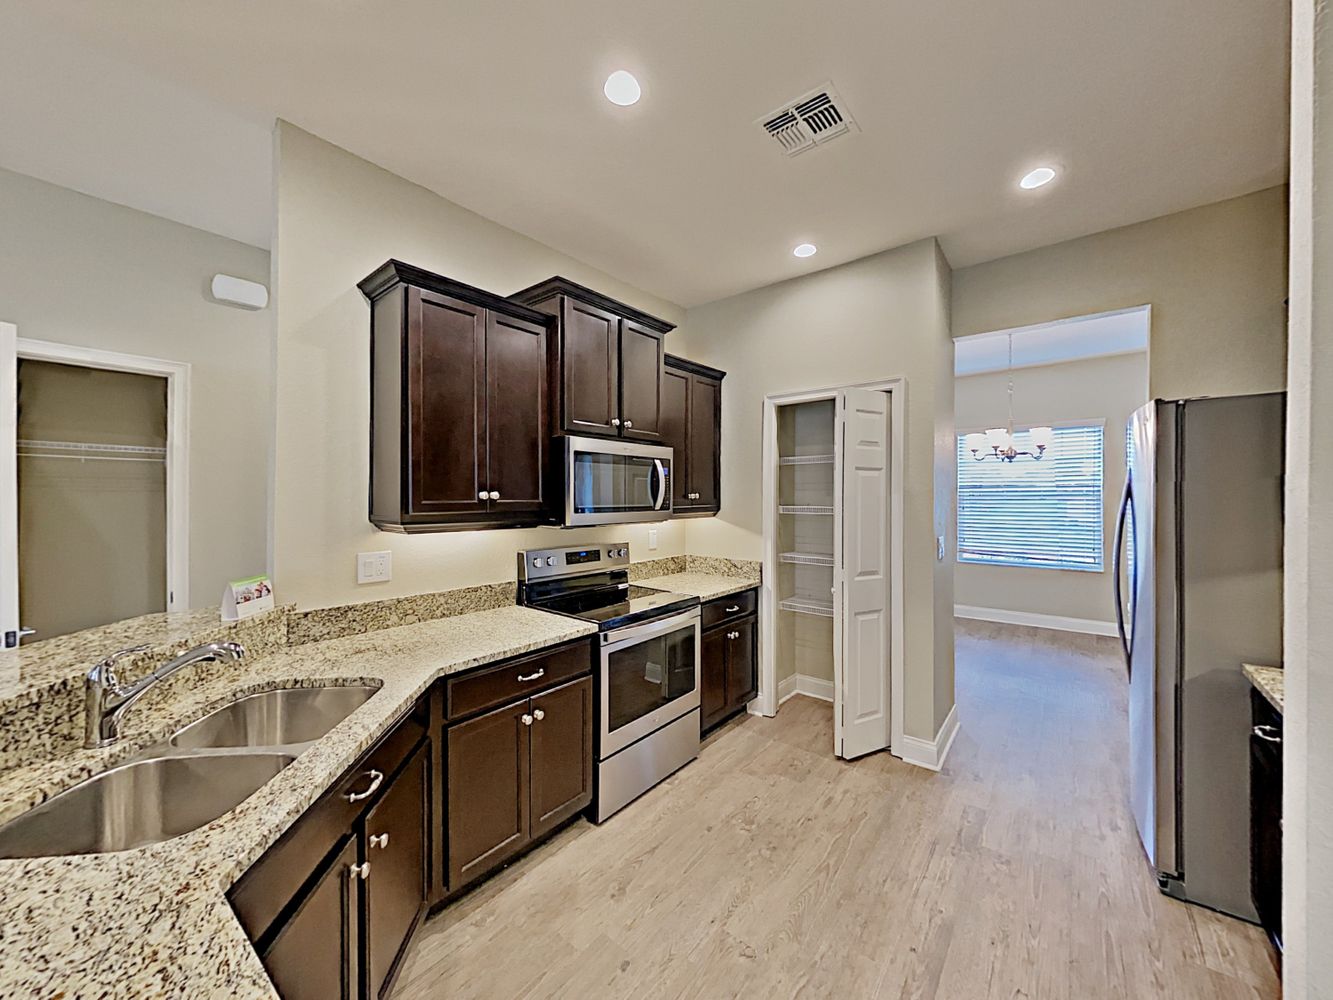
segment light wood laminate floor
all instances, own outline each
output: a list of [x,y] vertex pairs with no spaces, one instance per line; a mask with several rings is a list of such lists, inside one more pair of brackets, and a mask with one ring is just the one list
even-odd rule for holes
[[1146,867],[1127,806],[1125,680],[1112,644],[1075,646],[1021,637],[1043,634],[987,626],[959,626],[956,689],[962,726],[943,773],[933,774],[880,754],[849,764],[831,757],[831,706],[799,696],[788,701],[775,719],[743,718],[709,740],[698,760],[600,827],[579,823],[424,924],[406,962],[393,998],[949,998],[1256,1000],[1281,993],[1267,945],[1258,928],[1161,896]]

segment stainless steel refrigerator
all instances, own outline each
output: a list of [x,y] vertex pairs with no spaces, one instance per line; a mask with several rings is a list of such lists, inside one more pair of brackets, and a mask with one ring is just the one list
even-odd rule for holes
[[1285,393],[1255,395],[1151,402],[1134,414],[1129,423],[1128,475],[1117,528],[1114,570],[1118,621],[1129,673],[1130,793],[1139,835],[1164,893],[1254,921],[1249,878],[1249,686],[1241,671],[1242,662],[1281,663],[1284,427]]

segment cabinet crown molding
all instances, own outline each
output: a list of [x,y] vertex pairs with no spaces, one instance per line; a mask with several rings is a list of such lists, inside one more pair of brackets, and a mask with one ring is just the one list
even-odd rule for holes
[[674,329],[675,325],[561,276],[555,276],[514,293],[508,299],[513,302],[528,306],[556,295],[565,295],[628,319],[653,331],[664,334]]
[[722,370],[677,356],[666,354],[663,359],[665,366],[681,371],[720,381],[724,379],[727,373]]
[[538,325],[549,326],[551,317],[514,300],[440,275],[391,258],[358,283],[358,287],[371,303],[400,284],[422,288]]

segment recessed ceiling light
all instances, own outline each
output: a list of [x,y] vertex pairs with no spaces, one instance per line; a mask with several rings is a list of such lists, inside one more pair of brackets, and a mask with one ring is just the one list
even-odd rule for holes
[[613,103],[620,106],[629,106],[637,103],[641,96],[641,88],[636,78],[626,70],[617,70],[608,77],[604,85],[604,95]]
[[1031,171],[1020,180],[1019,185],[1022,189],[1031,190],[1044,186],[1053,180],[1057,173],[1052,167],[1042,166]]
[[815,254],[818,251],[815,245],[808,243],[803,243],[796,246],[792,251],[793,255],[799,258],[806,258]]

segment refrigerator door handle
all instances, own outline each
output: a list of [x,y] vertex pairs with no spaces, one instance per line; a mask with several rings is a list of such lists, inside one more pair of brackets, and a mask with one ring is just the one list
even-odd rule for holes
[[[1122,588],[1122,563],[1126,521],[1132,498],[1132,481],[1127,472],[1125,484],[1117,518],[1113,556],[1113,583],[1117,630],[1126,662],[1127,674],[1132,674],[1131,639],[1126,630]],[[1133,596],[1131,583],[1131,601]]]

